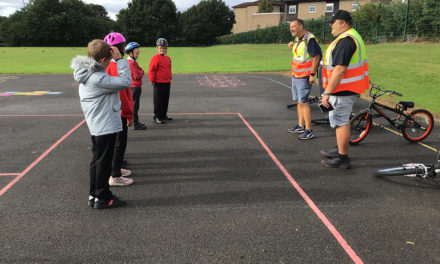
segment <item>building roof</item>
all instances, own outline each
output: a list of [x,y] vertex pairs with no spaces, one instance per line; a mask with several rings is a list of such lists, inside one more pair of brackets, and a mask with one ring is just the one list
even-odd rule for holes
[[[233,8],[245,8],[249,6],[258,6],[258,2],[260,1],[254,1],[252,2],[245,2],[232,7]],[[275,6],[279,6],[281,5],[274,3],[270,3]]]

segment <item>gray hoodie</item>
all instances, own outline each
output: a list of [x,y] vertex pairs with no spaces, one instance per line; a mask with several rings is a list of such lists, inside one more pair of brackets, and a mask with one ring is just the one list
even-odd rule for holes
[[88,56],[77,56],[71,60],[71,67],[74,71],[73,75],[76,82],[80,83],[79,88],[79,93],[82,110],[83,110],[91,135],[98,136],[116,133],[122,131],[122,124],[120,111],[121,107],[118,91],[126,89],[131,85],[131,74],[129,65],[126,59],[121,59],[117,61],[118,77],[113,77],[106,73],[104,66]]

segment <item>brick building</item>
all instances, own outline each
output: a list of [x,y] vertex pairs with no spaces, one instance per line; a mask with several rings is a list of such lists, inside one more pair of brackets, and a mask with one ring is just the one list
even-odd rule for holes
[[281,8],[279,4],[272,4],[274,10],[270,13],[258,13],[258,1],[254,1],[252,2],[245,2],[238,5],[232,7],[234,11],[236,23],[234,24],[232,29],[232,33],[236,33],[245,32],[257,29],[258,27],[263,28],[277,26],[282,22],[285,14],[280,12],[280,8]]
[[315,18],[319,18],[323,16],[331,16],[335,12],[341,9],[346,10],[350,12],[354,11],[362,5],[369,3],[379,3],[388,4],[392,2],[401,2],[401,0],[320,0],[284,0],[284,13],[283,22],[288,22],[293,20],[297,18],[305,20]]
[[272,3],[273,8],[273,12],[269,13],[258,13],[258,1],[246,2],[240,4],[232,7],[234,11],[236,23],[233,25],[232,33],[236,33],[245,32],[262,28],[270,27],[279,25],[281,23],[287,23],[297,18],[304,20],[314,18],[319,18],[323,16],[330,16],[335,12],[341,9],[349,11],[354,11],[362,5],[369,3],[380,3],[387,4],[393,2],[402,2],[402,0],[284,0],[284,6],[280,6],[279,4]]

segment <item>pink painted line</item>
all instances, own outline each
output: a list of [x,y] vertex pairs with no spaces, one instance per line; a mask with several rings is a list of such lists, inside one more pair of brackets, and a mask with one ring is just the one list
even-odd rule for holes
[[0,117],[82,117],[85,115],[81,114],[24,114],[20,115],[0,115]]
[[39,157],[27,167],[24,171],[19,174],[7,185],[2,189],[0,191],[0,196],[1,196],[7,191],[16,183],[22,178],[33,168],[43,159],[54,149],[62,142],[71,134],[83,124],[85,123],[85,120],[83,120],[79,123],[73,128],[63,136],[48,149]]
[[[236,115],[240,113],[229,112],[223,113],[219,112],[221,113],[167,113],[171,116],[172,115],[178,116],[187,115],[219,115]],[[140,114],[138,115],[145,116],[153,116],[153,114]]]
[[309,206],[319,218],[332,234],[352,260],[357,264],[364,263],[358,256],[334,226],[327,218],[300,186],[293,178],[261,138],[257,133],[241,114],[240,112],[236,114],[241,118],[243,122],[257,139],[272,159],[292,185],[306,202]]
[[16,176],[20,174],[21,173],[0,173],[0,176]]

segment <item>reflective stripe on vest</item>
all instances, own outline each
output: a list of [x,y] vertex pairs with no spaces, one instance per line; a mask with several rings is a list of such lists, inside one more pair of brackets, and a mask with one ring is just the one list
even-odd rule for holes
[[308,47],[307,45],[310,39],[316,37],[311,33],[307,31],[301,41],[297,36],[295,39],[295,43],[292,49],[293,56],[292,63],[292,75],[296,78],[305,77],[310,76],[312,68],[313,57],[308,54]]
[[352,57],[345,73],[338,86],[334,89],[332,93],[343,91],[350,91],[361,94],[365,92],[369,87],[368,64],[366,57],[365,45],[361,37],[357,31],[353,29],[353,28],[339,35],[328,47],[324,56],[324,61],[322,74],[322,78],[324,89],[326,89],[334,69],[332,53],[339,40],[346,37],[351,37],[355,42],[356,46],[356,50]]

